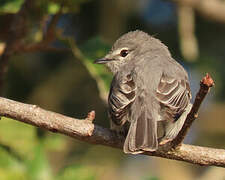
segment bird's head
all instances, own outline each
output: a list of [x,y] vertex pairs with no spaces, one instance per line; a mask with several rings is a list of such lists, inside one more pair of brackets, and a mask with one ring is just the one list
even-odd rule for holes
[[127,33],[122,36],[116,41],[112,47],[111,51],[104,57],[100,59],[98,59],[93,63],[100,64],[106,64],[106,65],[114,74],[124,67],[124,65],[131,63],[135,63],[135,61],[141,60],[141,56],[147,53],[150,53],[156,49],[160,48],[160,47],[164,46],[159,40],[154,38],[150,36],[146,33],[142,31],[138,30],[135,31],[132,31]]

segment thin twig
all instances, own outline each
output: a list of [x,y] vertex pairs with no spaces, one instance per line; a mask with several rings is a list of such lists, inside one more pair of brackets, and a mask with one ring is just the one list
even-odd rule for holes
[[72,51],[68,48],[61,48],[61,47],[59,48],[52,46],[49,45],[44,43],[43,45],[41,41],[40,43],[29,44],[20,48],[20,53],[28,53],[41,51],[44,52],[50,52],[48,51],[55,52],[69,52]]
[[99,95],[102,100],[106,105],[107,103],[107,90],[105,86],[104,82],[97,72],[96,73],[96,69],[94,68],[92,63],[87,60],[79,48],[78,48],[76,43],[74,39],[70,37],[60,37],[68,41],[71,47],[72,52],[75,58],[76,58],[82,62],[87,69],[90,74],[95,80],[97,84],[99,92]]
[[13,157],[19,161],[23,161],[23,160],[19,154],[17,153],[19,152],[17,152],[11,147],[5,144],[1,143],[0,142],[0,147],[3,149]]
[[50,45],[57,39],[57,29],[56,27],[62,13],[63,3],[60,7],[60,10],[55,14],[53,16],[50,21],[45,34],[44,30],[43,28],[43,33],[44,35],[42,40],[40,41],[42,42],[26,44],[22,44],[19,49],[19,53],[29,52],[46,51],[52,51],[56,52],[69,51],[69,49],[65,48],[56,48]]
[[198,115],[198,111],[199,109],[201,104],[205,97],[208,93],[210,89],[214,84],[213,80],[209,74],[207,73],[205,77],[200,81],[200,88],[196,96],[194,103],[190,112],[188,115],[182,128],[175,139],[171,142],[172,147],[175,148],[181,144],[185,137],[192,124],[197,117]]

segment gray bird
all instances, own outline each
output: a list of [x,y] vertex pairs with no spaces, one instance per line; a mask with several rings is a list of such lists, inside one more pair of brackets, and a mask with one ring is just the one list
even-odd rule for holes
[[137,30],[128,33],[119,38],[114,44],[110,52],[104,58],[96,60],[95,63],[104,64],[109,68],[114,75],[111,85],[110,93],[108,97],[109,115],[111,119],[111,128],[126,135],[123,149],[125,153],[137,154],[146,151],[156,151],[159,144],[163,144],[174,139],[182,127],[186,117],[192,106],[190,103],[191,94],[188,77],[186,72],[181,65],[176,62],[172,57],[166,46],[159,40],[141,31]]

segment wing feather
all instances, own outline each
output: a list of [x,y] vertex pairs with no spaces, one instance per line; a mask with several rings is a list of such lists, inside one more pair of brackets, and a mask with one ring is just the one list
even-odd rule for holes
[[164,74],[163,74],[160,80],[158,87],[156,91],[156,96],[158,100],[163,106],[167,108],[167,116],[165,117],[171,117],[174,119],[172,120],[177,120],[184,111],[185,109],[188,105],[190,101],[191,97],[190,87],[188,81],[186,77],[184,80],[180,79],[181,80],[177,79],[170,77],[169,77]]
[[120,126],[124,124],[126,120],[125,121],[123,117],[128,113],[128,109],[135,99],[136,95],[136,86],[131,75],[129,74],[125,75],[127,76],[122,76],[116,75],[113,80],[112,82],[108,100],[109,106],[109,114],[112,120],[116,125],[120,125]]

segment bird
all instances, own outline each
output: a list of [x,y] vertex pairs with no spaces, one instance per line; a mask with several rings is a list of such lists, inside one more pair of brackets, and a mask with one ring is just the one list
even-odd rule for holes
[[182,127],[187,116],[191,109],[192,105],[190,102],[191,98],[191,93],[188,75],[184,68],[176,61],[172,57],[167,47],[158,39],[140,30],[135,30],[122,35],[113,45],[110,51],[102,58],[95,60],[95,64],[105,64],[113,74],[108,100],[108,113],[110,117],[110,125],[111,129],[125,136],[123,148],[124,153],[133,154],[139,154],[148,151],[152,152],[157,151],[158,147],[174,139],[178,134]]

